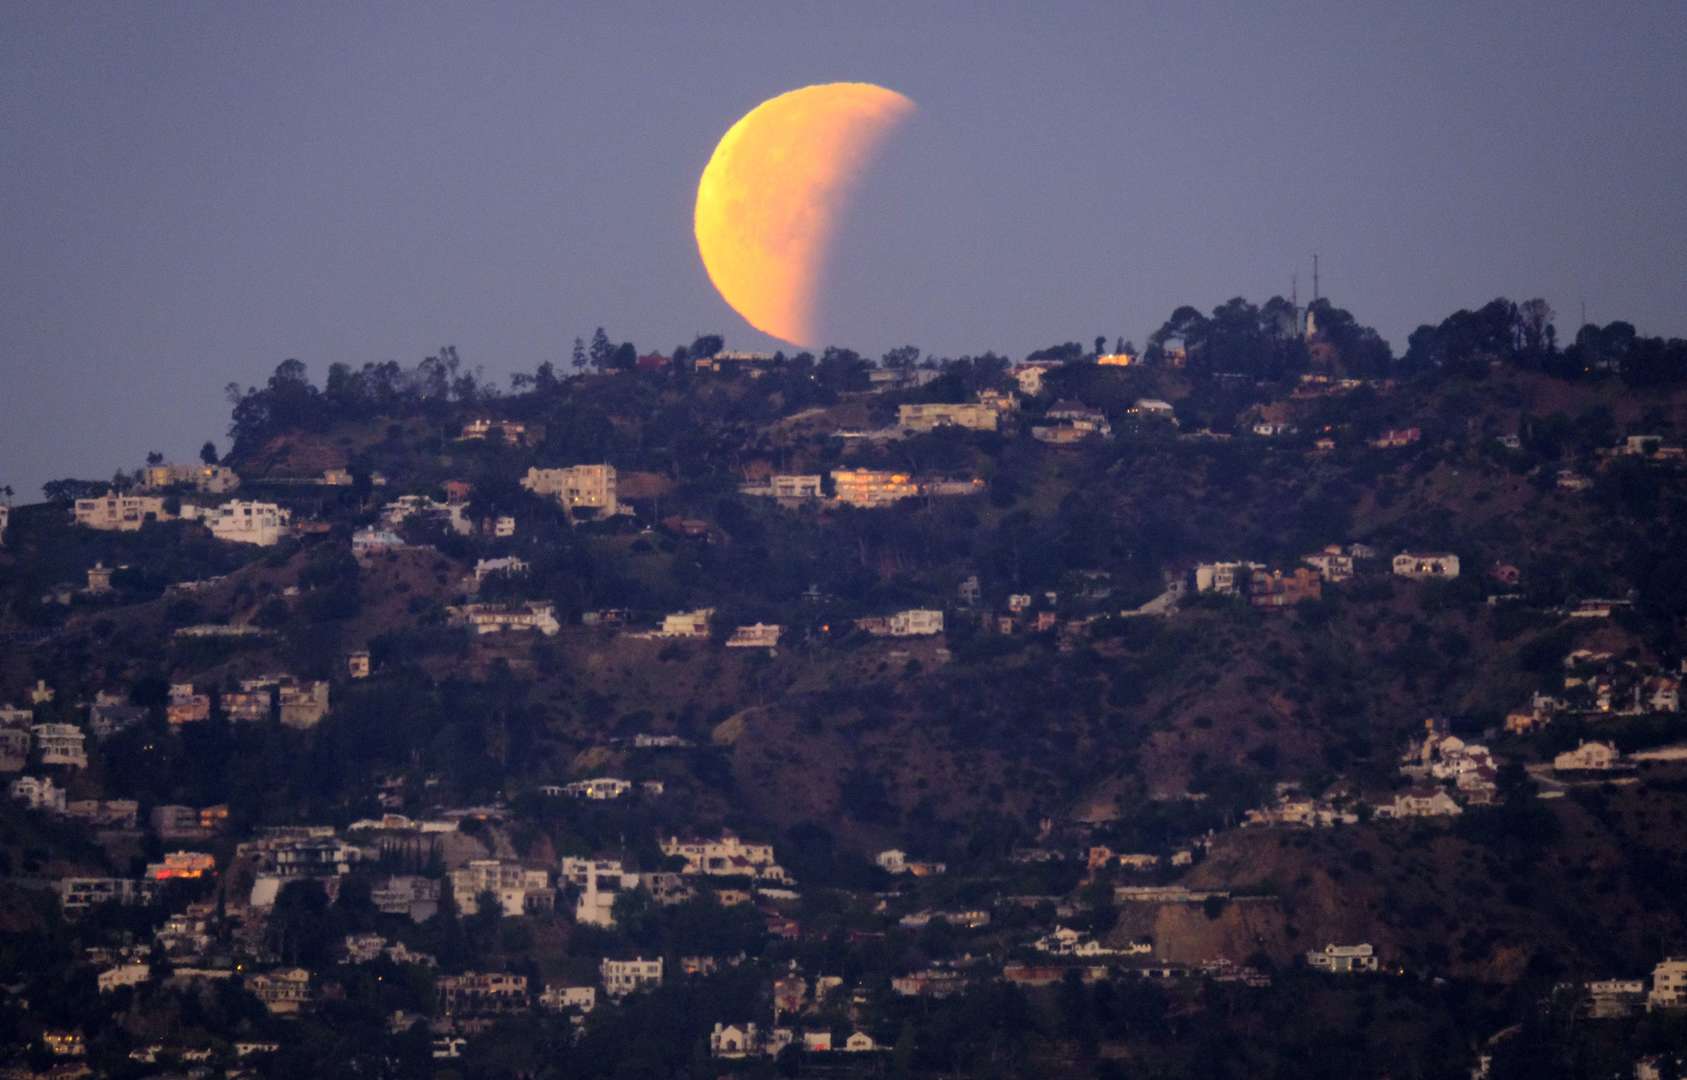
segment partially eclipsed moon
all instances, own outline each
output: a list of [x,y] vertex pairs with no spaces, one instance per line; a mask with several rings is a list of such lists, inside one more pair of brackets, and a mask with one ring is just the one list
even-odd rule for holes
[[769,99],[744,116],[722,137],[699,181],[694,223],[700,255],[711,280],[726,302],[758,330],[796,345],[814,345],[819,278],[839,217],[854,183],[871,162],[889,134],[915,109],[913,102],[899,93],[867,83],[835,83],[806,87]]

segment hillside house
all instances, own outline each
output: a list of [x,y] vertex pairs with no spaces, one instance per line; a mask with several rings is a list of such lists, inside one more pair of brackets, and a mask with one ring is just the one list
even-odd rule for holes
[[1371,441],[1370,445],[1375,448],[1401,448],[1415,444],[1421,440],[1421,430],[1415,426],[1402,429],[1389,429]]
[[368,678],[371,673],[371,656],[367,650],[356,650],[347,654],[346,658],[347,674],[350,679],[359,680]]
[[504,420],[487,417],[476,418],[465,424],[456,441],[498,441],[508,445],[528,445],[528,427],[520,421]]
[[165,498],[158,496],[128,496],[109,493],[98,498],[76,500],[73,512],[73,520],[76,525],[103,531],[136,531],[149,522],[166,522],[174,517],[164,508]]
[[920,494],[919,488],[908,475],[897,472],[856,468],[832,470],[830,475],[833,481],[836,500],[842,504],[865,508],[882,507]]
[[1687,956],[1668,958],[1656,965],[1652,973],[1652,988],[1647,998],[1647,1010],[1687,1008]]
[[139,803],[135,800],[126,799],[100,800],[96,799],[67,800],[65,813],[68,817],[81,822],[92,829],[107,829],[130,830],[137,828]]
[[142,487],[148,490],[160,490],[180,486],[204,494],[221,495],[231,493],[240,486],[240,476],[232,469],[222,465],[197,463],[193,464],[168,464],[146,467],[143,472]]
[[85,748],[85,737],[80,728],[72,724],[58,723],[42,723],[31,726],[31,734],[36,760],[41,766],[61,766],[75,768],[86,768],[88,763]]
[[223,541],[261,546],[273,546],[288,535],[292,512],[274,503],[234,500],[198,514],[198,519],[209,528],[213,536]]
[[600,801],[616,799],[630,792],[634,786],[631,781],[610,777],[603,777],[571,782],[561,787],[562,793],[569,797]]
[[1676,713],[1680,711],[1680,680],[1670,676],[1658,675],[1647,679],[1641,689],[1647,709],[1655,713]]
[[279,687],[278,698],[281,725],[297,729],[309,729],[319,723],[329,710],[329,683],[325,681],[302,682],[289,680]]
[[1446,816],[1454,816],[1462,813],[1462,808],[1443,788],[1427,787],[1414,787],[1398,794],[1389,802],[1377,805],[1375,811],[1378,819],[1397,819]]
[[415,875],[394,875],[377,881],[371,886],[371,900],[377,910],[385,914],[405,916],[416,922],[422,922],[437,913],[442,884],[437,880]]
[[738,627],[726,642],[726,646],[732,648],[774,648],[778,645],[783,629],[780,625],[757,623]]
[[1318,572],[1303,566],[1285,575],[1281,570],[1274,570],[1269,575],[1262,573],[1252,575],[1247,586],[1249,603],[1255,607],[1270,609],[1292,606],[1302,602],[1321,599],[1322,579]]
[[1265,571],[1265,566],[1259,563],[1238,561],[1201,564],[1196,565],[1193,576],[1196,592],[1230,596],[1240,595],[1246,592],[1249,583],[1255,574]]
[[1141,420],[1156,420],[1166,422],[1176,426],[1175,409],[1170,403],[1160,399],[1140,398],[1127,411],[1128,415]]
[[898,426],[906,432],[927,432],[946,427],[991,431],[997,431],[999,412],[990,405],[974,402],[957,404],[924,403],[900,405],[898,413]]
[[437,976],[434,984],[437,1007],[440,1013],[449,1017],[478,1016],[525,1012],[528,1004],[528,981],[525,975],[497,972],[465,972],[459,975]]
[[613,998],[619,998],[639,990],[659,986],[663,979],[663,959],[646,960],[640,957],[628,960],[602,959],[599,968],[600,978],[606,994]]
[[694,370],[700,373],[731,374],[742,372],[757,379],[779,364],[782,355],[775,353],[721,350],[707,356],[694,357],[692,361]]
[[0,772],[18,772],[24,768],[28,760],[31,738],[29,730],[25,728],[9,727],[0,727]]
[[1355,575],[1354,557],[1344,552],[1339,545],[1329,545],[1318,552],[1302,557],[1302,562],[1316,570],[1325,582],[1337,583],[1349,580]]
[[730,876],[744,876],[777,881],[788,880],[784,869],[777,864],[772,845],[746,842],[732,833],[724,833],[718,838],[682,838],[671,836],[660,844],[663,855],[685,859],[685,865],[680,872],[687,875]]
[[66,791],[55,785],[50,777],[20,776],[11,783],[8,790],[9,798],[27,810],[54,813],[63,813],[66,805]]
[[1370,943],[1347,946],[1332,943],[1319,950],[1309,951],[1305,956],[1308,966],[1314,969],[1339,974],[1378,971],[1379,962]]
[[526,576],[530,570],[530,566],[526,561],[514,556],[477,560],[473,573],[475,583],[478,588],[488,577],[493,575],[518,576]]
[[764,482],[740,484],[739,491],[743,495],[781,499],[817,499],[822,497],[822,477],[817,474],[774,474]]
[[161,881],[181,879],[196,880],[215,873],[215,857],[209,853],[192,851],[174,851],[165,854],[162,862],[147,864],[145,875],[151,881]]
[[353,556],[361,560],[385,552],[398,550],[407,546],[397,534],[389,529],[366,528],[355,531],[352,538]]
[[1581,742],[1576,749],[1556,755],[1553,762],[1554,770],[1560,772],[1587,771],[1605,772],[1620,768],[1622,754],[1615,746],[1605,742]]
[[562,468],[530,468],[520,485],[537,495],[553,497],[570,512],[588,511],[600,518],[619,514],[622,508],[617,499],[618,484],[615,467],[607,464],[588,464]]
[[535,631],[546,636],[554,636],[560,632],[561,625],[556,618],[554,605],[546,601],[528,601],[515,604],[472,603],[447,608],[448,614],[456,624],[468,626],[477,635],[514,631]]
[[262,1002],[271,1013],[277,1015],[297,1014],[312,1003],[311,973],[305,968],[288,968],[249,976],[245,980],[245,988]]
[[665,616],[662,625],[651,635],[660,638],[703,638],[708,636],[710,621],[714,612],[714,608],[701,608],[696,610],[672,613]]
[[924,609],[910,609],[885,617],[867,617],[855,620],[857,628],[873,636],[907,637],[939,634],[943,633],[943,611]]
[[1449,553],[1425,553],[1403,552],[1394,557],[1392,564],[1392,574],[1413,579],[1429,579],[1450,580],[1460,576],[1459,556]]
[[466,507],[462,504],[439,502],[426,495],[409,494],[388,503],[382,508],[382,524],[395,530],[411,519],[438,522],[458,536],[472,535],[474,527],[466,516]]
[[541,869],[529,869],[518,864],[497,859],[477,859],[460,868],[451,871],[448,877],[453,899],[458,909],[466,915],[479,912],[480,894],[490,892],[495,896],[504,916],[517,917],[532,912],[548,911],[555,907],[555,891],[551,886],[548,872]]
[[1043,391],[1046,374],[1063,366],[1060,362],[1055,361],[1035,360],[1026,362],[1014,368],[1011,373],[1017,384],[1020,393],[1030,397],[1039,396]]
[[590,1013],[596,1006],[597,988],[593,986],[566,986],[559,985],[546,987],[539,997],[539,1005],[548,1011],[559,1012],[574,1009],[582,1013]]

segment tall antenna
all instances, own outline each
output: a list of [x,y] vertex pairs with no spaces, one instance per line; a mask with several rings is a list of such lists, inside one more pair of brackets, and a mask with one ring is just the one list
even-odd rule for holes
[[1314,304],[1320,299],[1319,258],[1316,253],[1312,255],[1313,265]]

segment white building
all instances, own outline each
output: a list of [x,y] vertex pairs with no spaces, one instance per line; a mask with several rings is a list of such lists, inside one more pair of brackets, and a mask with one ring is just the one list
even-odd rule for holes
[[136,531],[149,521],[168,521],[173,517],[164,508],[165,498],[158,496],[128,496],[109,493],[98,498],[76,500],[73,513],[75,524],[103,531]]
[[1319,552],[1304,556],[1302,562],[1316,569],[1324,581],[1334,583],[1349,580],[1354,576],[1354,557],[1350,554],[1345,553],[1339,545],[1329,545]]
[[1395,575],[1415,579],[1435,579],[1450,580],[1458,577],[1460,573],[1459,556],[1449,553],[1425,553],[1403,552],[1393,557],[1392,570]]
[[44,766],[62,766],[85,768],[87,764],[84,733],[76,725],[59,723],[40,723],[32,726],[31,732],[38,763]]
[[1306,955],[1308,966],[1314,969],[1338,974],[1377,971],[1380,963],[1369,943],[1348,946],[1328,944],[1321,950],[1309,951]]
[[274,503],[234,500],[201,513],[199,517],[216,538],[229,542],[246,543],[262,546],[273,546],[287,535],[292,513]]
[[555,891],[550,887],[549,872],[495,859],[471,860],[465,867],[451,871],[449,877],[453,900],[462,914],[473,914],[479,912],[479,899],[482,893],[491,892],[496,896],[504,915],[514,917],[533,911],[544,911],[554,907]]
[[655,632],[654,636],[665,638],[695,638],[708,636],[710,620],[714,612],[714,608],[701,608],[693,611],[677,612],[665,616],[662,626]]
[[19,776],[9,787],[9,798],[30,810],[63,813],[65,809],[65,790],[55,785],[49,777]]
[[785,871],[775,861],[774,850],[771,844],[748,843],[731,833],[724,833],[718,838],[680,838],[671,836],[660,844],[663,855],[683,857],[686,864],[681,872],[690,875],[742,875],[774,880],[786,880]]
[[1652,974],[1652,989],[1647,999],[1648,1010],[1682,1008],[1687,1006],[1687,956],[1668,958],[1655,967]]
[[919,494],[919,488],[907,474],[888,471],[861,469],[838,469],[831,472],[836,500],[843,504],[866,508],[882,507]]
[[606,993],[611,997],[618,998],[635,991],[660,985],[663,978],[663,960],[659,958],[652,960],[637,958],[629,960],[617,960],[606,958],[600,962],[600,977]]
[[474,578],[478,587],[490,575],[499,574],[511,576],[526,576],[531,568],[526,561],[514,556],[478,560],[474,569]]
[[621,508],[617,500],[617,476],[615,468],[605,463],[550,469],[530,468],[521,482],[522,486],[537,495],[554,497],[568,510],[592,510],[601,518],[619,513]]
[[1396,818],[1454,816],[1462,813],[1462,809],[1443,788],[1415,788],[1397,794],[1391,802],[1378,805],[1375,814],[1380,818]]
[[549,986],[540,995],[539,1004],[547,1010],[559,1012],[572,1008],[584,1013],[590,1013],[595,1006],[597,991],[594,986]]
[[726,643],[727,647],[736,648],[774,648],[778,645],[783,629],[781,625],[757,623],[738,627]]
[[542,601],[528,601],[515,605],[473,603],[447,609],[449,615],[460,624],[469,626],[477,635],[519,630],[534,630],[546,636],[553,636],[560,632],[561,625],[556,618],[554,604]]
[[61,878],[57,884],[61,909],[67,912],[79,911],[109,903],[124,905],[143,905],[151,903],[157,894],[157,883],[146,879],[81,877]]
[[570,797],[599,801],[616,799],[630,792],[633,786],[630,781],[611,777],[603,777],[572,782],[562,786],[562,793]]
[[1555,771],[1609,771],[1619,766],[1622,754],[1612,744],[1597,741],[1581,743],[1575,750],[1555,755],[1553,766]]
[[141,963],[130,963],[118,965],[101,972],[97,977],[98,992],[103,994],[112,992],[121,987],[141,985],[150,978],[150,965]]
[[898,425],[905,431],[928,432],[944,427],[955,427],[970,430],[997,431],[999,414],[993,406],[976,402],[957,404],[904,404],[899,407]]
[[171,464],[146,467],[143,476],[145,488],[157,490],[180,485],[190,486],[199,493],[220,495],[232,492],[240,486],[240,477],[231,469],[225,466],[213,464],[194,464],[188,465]]
[[908,609],[886,617],[868,617],[856,620],[856,626],[868,634],[875,636],[906,637],[941,634],[944,629],[944,614],[941,610],[921,609]]

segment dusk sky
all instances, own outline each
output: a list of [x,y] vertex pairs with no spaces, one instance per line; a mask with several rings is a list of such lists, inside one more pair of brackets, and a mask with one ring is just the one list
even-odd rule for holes
[[918,104],[859,193],[834,250],[824,316],[828,339],[874,356],[905,342],[945,356],[994,349],[1016,358],[1041,345],[1102,334],[1143,340],[1176,306],[1286,294],[1298,268],[1302,301],[1311,297],[1311,253],[1321,253],[1324,292],[1403,350],[1412,327],[1500,296],[1549,299],[1568,338],[1585,303],[1589,320],[1629,319],[1645,334],[1687,335],[1687,4],[1613,4],[1046,4],[7,4],[0,13],[5,424],[0,425],[0,481],[35,502],[42,481],[136,467],[150,449],[187,461],[207,437],[226,450],[226,383],[259,384],[281,359],[299,357],[319,382],[331,362],[414,361],[448,343],[495,379],[567,358],[572,340],[604,325],[612,338],[667,352],[701,332],[721,331],[732,348],[772,348],[716,295],[699,261],[690,223],[699,174],[725,129],[763,99],[813,82],[873,81]]

